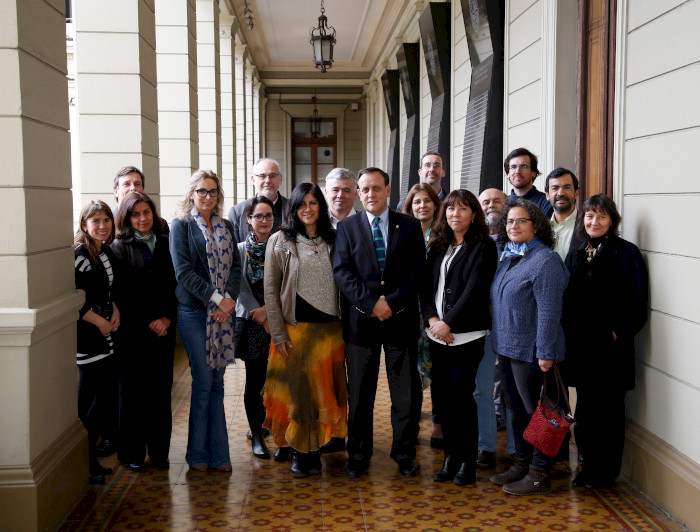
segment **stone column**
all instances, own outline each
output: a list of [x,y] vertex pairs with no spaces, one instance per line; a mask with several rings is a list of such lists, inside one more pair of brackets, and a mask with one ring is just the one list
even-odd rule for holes
[[236,154],[236,180],[237,200],[240,202],[248,197],[247,190],[247,186],[250,174],[247,164],[247,152],[246,133],[247,129],[246,114],[245,82],[246,76],[247,46],[243,44],[235,44],[234,78],[235,108],[236,140],[235,144]]
[[220,68],[219,55],[219,11],[218,0],[196,0],[197,35],[197,52],[199,127],[200,167],[213,170],[220,177],[222,168],[221,151],[221,109],[219,72]]
[[197,78],[197,45],[195,0],[156,0],[157,71],[158,83],[157,92],[158,100],[161,204],[161,215],[168,220],[172,219],[185,190],[187,178],[199,167],[199,140]]
[[4,31],[0,32],[0,62],[3,66],[0,84],[0,158],[3,166],[0,219],[0,272],[0,405],[0,529],[14,531],[47,530],[56,528],[86,490],[88,476],[87,437],[77,417],[76,318],[84,296],[75,290],[72,227],[71,169],[66,52],[66,23],[63,2],[39,1],[2,1],[2,22]]
[[236,126],[235,117],[236,113],[234,63],[236,34],[239,23],[232,15],[222,16],[220,22],[220,50],[221,106],[222,168],[222,178],[225,196],[226,213],[231,205],[235,205],[238,201],[236,186],[237,161],[236,152]]
[[80,143],[80,164],[83,202],[92,199],[102,199],[114,205],[113,177],[118,169],[127,165],[138,166],[146,176],[145,191],[159,203],[158,123],[155,17],[153,1],[112,2],[104,0],[73,0],[76,35],[76,54]]
[[[246,66],[244,90],[245,96],[245,117],[246,129],[245,133],[246,145],[246,160],[247,174],[251,176],[255,161],[254,134],[254,123],[253,86],[256,72],[254,67],[248,57]],[[246,181],[247,198],[254,195],[254,186],[252,180],[248,179]]]
[[253,138],[254,146],[254,160],[258,160],[262,155],[262,146],[261,144],[262,140],[261,129],[262,125],[261,100],[262,94],[264,94],[264,87],[258,79],[253,79],[253,121],[254,125],[253,130],[254,140]]

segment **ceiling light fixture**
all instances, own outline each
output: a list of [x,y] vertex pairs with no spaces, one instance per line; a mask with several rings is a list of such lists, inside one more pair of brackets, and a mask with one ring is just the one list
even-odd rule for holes
[[247,3],[247,0],[245,0],[244,5],[245,3],[245,6],[243,14],[247,22],[247,24],[250,30],[253,30],[254,26],[253,13],[251,9],[249,7]]
[[313,46],[315,67],[321,70],[321,73],[325,73],[328,69],[332,67],[333,59],[333,48],[336,43],[335,35],[337,30],[327,25],[327,18],[325,15],[324,0],[321,0],[321,14],[318,19],[318,28],[310,28],[310,44]]
[[318,110],[316,104],[317,99],[315,95],[312,99],[314,106],[312,114],[310,117],[311,135],[315,138],[320,135],[321,124],[322,120],[319,116]]

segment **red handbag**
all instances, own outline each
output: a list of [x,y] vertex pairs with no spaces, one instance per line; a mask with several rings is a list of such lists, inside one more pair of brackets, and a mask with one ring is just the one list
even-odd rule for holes
[[[546,375],[541,389],[540,400],[524,433],[524,438],[536,448],[548,456],[553,457],[557,454],[566,435],[574,421],[568,399],[568,391],[565,387],[556,363],[552,366],[557,384],[557,402],[553,401],[546,393]],[[560,394],[563,394],[566,406],[566,411],[558,405]]]

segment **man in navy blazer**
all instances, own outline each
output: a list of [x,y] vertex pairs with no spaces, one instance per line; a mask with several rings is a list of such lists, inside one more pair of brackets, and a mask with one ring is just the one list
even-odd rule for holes
[[[343,331],[345,343],[349,393],[349,431],[348,448],[349,460],[345,475],[356,479],[367,469],[373,448],[373,413],[382,347],[384,348],[386,369],[392,403],[391,418],[393,433],[391,456],[398,463],[400,473],[406,477],[413,477],[419,472],[415,460],[415,424],[419,421],[412,409],[412,388],[420,382],[417,372],[417,344],[419,335],[418,274],[425,259],[425,250],[420,223],[415,218],[389,210],[388,201],[390,194],[389,175],[378,168],[367,168],[359,172],[358,188],[365,211],[338,222],[334,258],[334,275],[342,296]],[[379,235],[373,235],[372,222],[379,217]],[[378,258],[384,256],[383,269]],[[376,247],[383,247],[386,251],[380,252]]]

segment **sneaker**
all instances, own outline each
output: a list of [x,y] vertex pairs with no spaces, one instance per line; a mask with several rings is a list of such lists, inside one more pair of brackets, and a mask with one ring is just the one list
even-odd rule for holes
[[531,466],[526,476],[520,480],[504,485],[502,490],[507,494],[519,496],[542,495],[551,493],[551,484],[547,474],[544,470],[535,469]]
[[516,460],[512,466],[505,472],[499,474],[495,474],[490,477],[490,481],[496,485],[503,486],[523,479],[528,473],[528,466],[523,462]]
[[496,453],[484,450],[479,450],[476,462],[476,467],[483,470],[490,469],[495,467],[495,454]]

